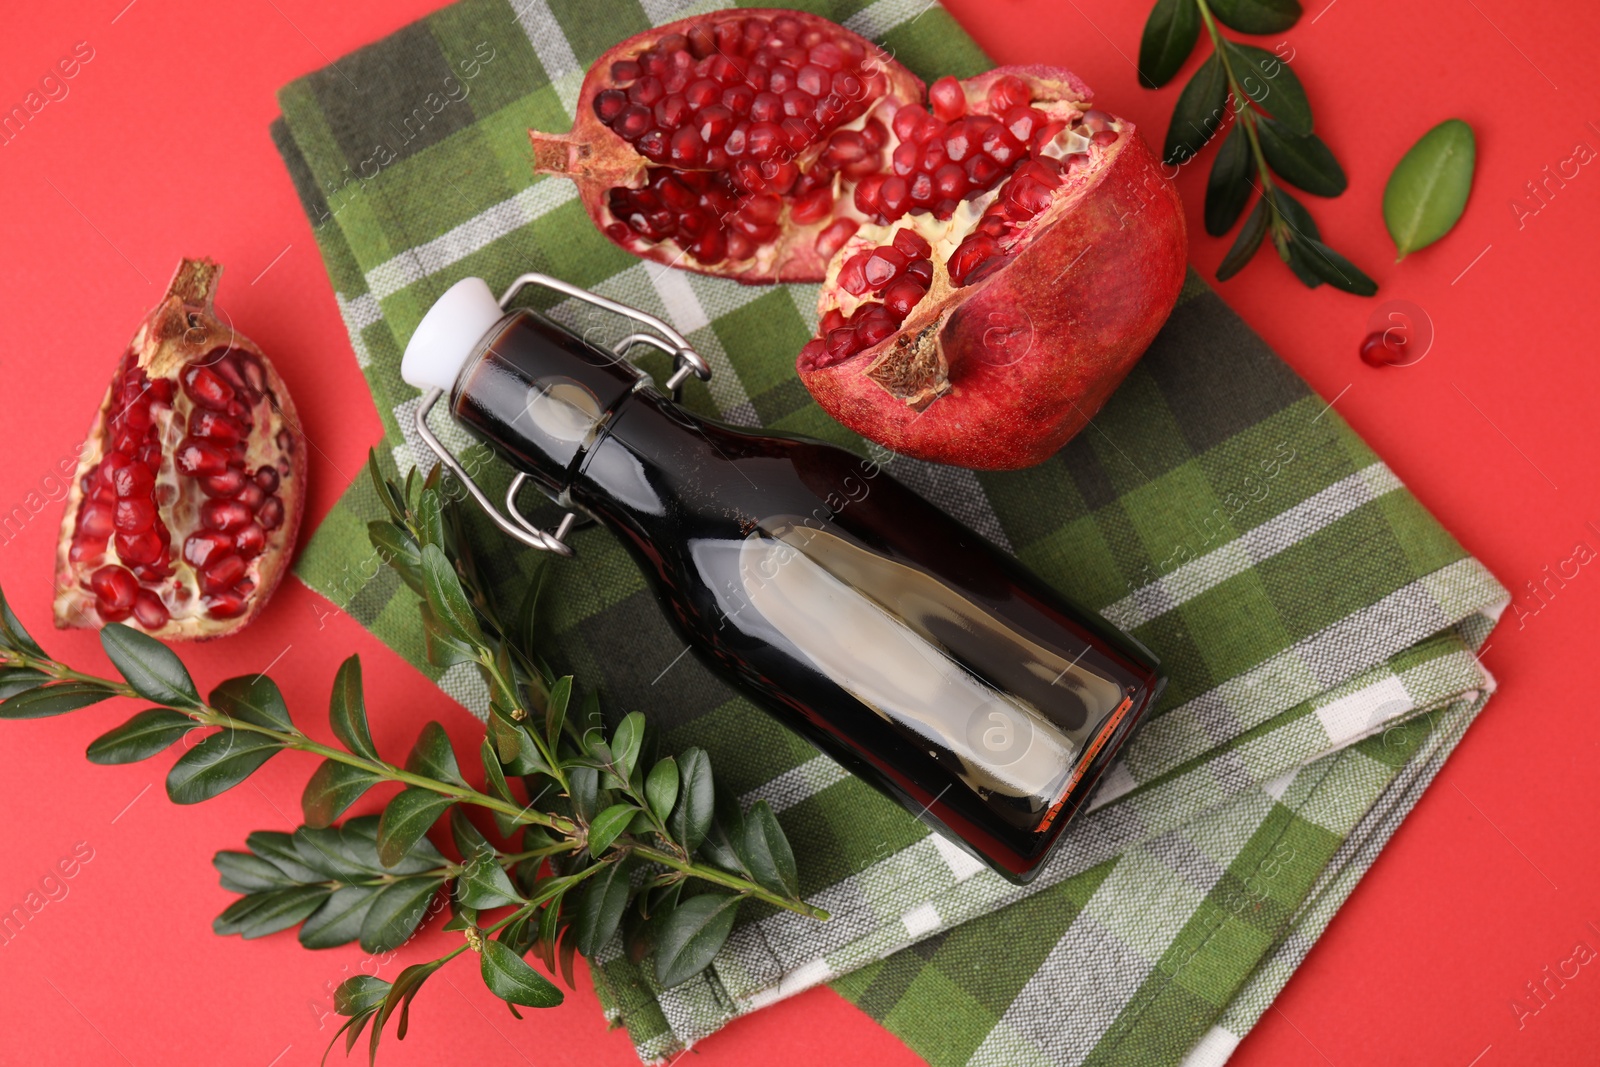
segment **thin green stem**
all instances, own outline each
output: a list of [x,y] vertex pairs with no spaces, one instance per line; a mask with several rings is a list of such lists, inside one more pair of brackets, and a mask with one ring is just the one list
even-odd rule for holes
[[1235,104],[1235,120],[1241,124],[1249,141],[1260,184],[1259,189],[1269,212],[1276,243],[1281,225],[1276,204],[1271,194],[1275,187],[1260,141],[1256,125],[1256,115],[1250,97],[1244,92],[1232,66],[1222,35],[1206,0],[1194,0],[1213,44],[1214,51],[1223,68],[1231,97]]
[[632,850],[635,855],[696,878],[736,890],[743,894],[791,912],[824,921],[830,917],[828,912],[799,900],[793,900],[773,893],[741,877],[715,869],[689,863],[671,853],[643,845],[633,845]]

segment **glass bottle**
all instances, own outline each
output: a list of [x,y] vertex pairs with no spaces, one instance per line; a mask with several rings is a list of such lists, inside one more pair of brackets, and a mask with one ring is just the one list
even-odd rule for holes
[[[440,297],[407,347],[402,372],[408,383],[431,391],[418,412],[418,429],[459,475],[465,475],[427,430],[427,411],[444,395],[452,416],[560,503],[603,523],[628,547],[677,631],[703,662],[826,753],[1014,882],[1030,880],[1164,683],[1151,653],[1096,615],[1066,600],[1012,558],[896,481],[876,463],[824,442],[787,434],[744,430],[701,418],[679,406],[631,364],[530,310],[504,310],[481,280],[467,278]],[[655,332],[642,338],[681,357],[673,387],[692,369],[708,377],[703,360],[665,323],[541,275],[518,280],[542,284],[648,322]],[[502,528],[532,545],[571,554],[559,536],[537,531],[518,515],[512,524],[469,484]]]

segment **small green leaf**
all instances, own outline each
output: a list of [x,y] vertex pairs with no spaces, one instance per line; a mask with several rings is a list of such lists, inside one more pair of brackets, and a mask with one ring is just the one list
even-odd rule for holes
[[689,898],[662,916],[656,938],[656,973],[659,984],[664,988],[676,986],[704,970],[711,963],[731,932],[739,897],[703,894]]
[[376,449],[369,449],[367,460],[367,470],[372,487],[380,502],[395,521],[403,522],[405,518],[404,502],[394,490],[393,486],[384,476],[379,465]]
[[1299,135],[1310,135],[1313,131],[1313,122],[1309,101],[1297,76],[1287,63],[1272,53],[1256,47],[1224,39],[1223,46],[1227,51],[1232,69],[1246,95],[1279,121],[1292,132]]
[[1265,117],[1258,119],[1257,128],[1263,153],[1269,166],[1285,180],[1311,194],[1328,197],[1339,196],[1347,187],[1346,176],[1329,148],[1315,135],[1298,136],[1274,120]]
[[1147,88],[1156,88],[1165,84],[1176,74],[1192,51],[1198,39],[1200,24],[1197,5],[1191,0],[1157,0],[1146,23],[1141,39],[1138,64],[1140,84]]
[[798,883],[795,859],[785,835],[767,801],[759,800],[744,819],[743,834],[735,842],[740,858],[759,884],[770,891],[791,898],[798,897]]
[[546,706],[546,717],[545,728],[547,744],[554,753],[565,721],[573,685],[573,677],[568,675],[560,678],[551,686]]
[[1169,165],[1179,166],[1192,159],[1221,127],[1226,118],[1228,87],[1226,72],[1214,52],[1199,67],[1180,93],[1168,131],[1163,154],[1164,161]]
[[349,752],[377,762],[380,758],[371,737],[365,704],[360,657],[353,655],[342,663],[336,675],[330,698],[330,725],[337,739]]
[[656,763],[646,778],[645,794],[652,810],[660,821],[665,824],[675,805],[679,791],[679,777],[677,764],[675,758],[669,757]]
[[451,811],[449,821],[453,839],[462,857],[464,863],[480,855],[495,856],[497,851],[472,822],[466,816],[461,808],[457,807]]
[[281,742],[263,735],[228,729],[224,729],[205,738],[176,761],[169,773],[166,784],[169,797],[176,804],[191,804],[210,799],[240,783],[284,747]]
[[213,856],[213,863],[220,875],[220,884],[224,890],[247,895],[296,885],[296,881],[270,861],[253,854],[234,851],[220,851]]
[[315,828],[327,827],[373,786],[386,779],[373,772],[329,759],[322,762],[308,781],[302,795],[302,808],[307,824]]
[[0,701],[6,700],[21,693],[37,687],[48,681],[48,676],[30,668],[17,668],[0,671]]
[[302,925],[298,938],[303,947],[310,949],[320,949],[337,947],[357,940],[371,906],[381,891],[379,887],[367,886],[344,886],[333,891],[326,901]]
[[458,638],[449,627],[440,621],[426,602],[418,605],[423,632],[425,654],[429,664],[442,669],[447,669],[455,664],[477,662],[478,654],[474,646]]
[[690,852],[694,851],[705,838],[714,817],[715,792],[710,761],[706,753],[698,747],[691,747],[678,756],[680,784],[677,801],[667,822],[668,828],[674,838]]
[[342,1016],[355,1016],[368,1013],[380,1005],[391,989],[390,983],[369,975],[361,974],[348,979],[341,983],[335,992],[334,1001],[335,1011]]
[[209,701],[213,707],[239,720],[282,732],[292,732],[294,728],[286,705],[278,687],[271,679],[261,673],[251,677],[240,677],[224,681],[212,691]]
[[597,802],[598,788],[598,773],[594,768],[577,766],[569,769],[567,776],[573,811],[578,817],[587,820],[593,816]]
[[1210,0],[1209,6],[1216,18],[1231,28],[1247,34],[1270,34],[1282,32],[1292,27],[1303,13],[1298,0]]
[[292,834],[276,831],[254,831],[247,836],[246,845],[255,856],[275,866],[296,883],[307,884],[321,881],[319,872],[303,863]]
[[110,623],[101,630],[101,643],[113,664],[137,693],[158,704],[176,707],[196,707],[200,705],[199,695],[187,671],[175,653],[152,637],[119,623]]
[[92,764],[111,765],[133,763],[159,754],[182,738],[196,724],[187,716],[169,709],[150,709],[137,714],[120,726],[102,735],[88,746],[86,757]]
[[447,962],[448,956],[425,963],[412,965],[401,971],[374,1018],[369,1045],[369,1064],[375,1057],[383,1029],[390,1017],[398,1011],[396,1034],[398,1039],[404,1039],[408,1024],[409,1005],[427,979]]
[[350,820],[342,827],[325,829],[310,827],[299,827],[292,835],[297,853],[304,864],[332,881],[351,882],[387,873],[377,857],[375,844],[352,829],[352,825],[371,820],[371,816]]
[[454,798],[411,786],[395,796],[386,807],[379,822],[377,839],[379,860],[387,867],[392,867],[399,863],[424,836],[440,815],[455,802]]
[[1206,232],[1213,236],[1222,236],[1236,223],[1253,190],[1251,171],[1252,161],[1249,139],[1242,121],[1236,121],[1213,160],[1206,190],[1204,212]]
[[247,939],[260,938],[292,927],[312,914],[330,894],[330,889],[318,886],[302,886],[257,893],[241,898],[222,912],[213,923],[214,933],[224,936],[238,934]]
[[457,575],[445,553],[437,545],[429,544],[422,549],[422,562],[426,600],[434,615],[457,638],[475,645],[482,645],[485,639]]
[[29,688],[4,701],[0,706],[0,719],[19,720],[46,718],[74,711],[103,701],[114,695],[109,689],[93,683],[67,681]]
[[627,826],[637,809],[633,804],[619,803],[609,807],[595,816],[590,825],[589,832],[589,853],[596,859],[600,858]]
[[1398,162],[1385,187],[1383,203],[1384,220],[1397,249],[1397,261],[1443,237],[1462,216],[1471,188],[1475,164],[1475,138],[1471,127],[1460,119],[1448,119],[1424,134]]
[[430,491],[421,494],[415,509],[414,524],[420,543],[425,546],[436,546],[442,550],[449,548],[445,535],[442,507],[439,492]]
[[1377,283],[1339,253],[1320,241],[1308,240],[1303,243],[1308,248],[1307,263],[1320,278],[1336,288],[1360,296],[1370,296],[1375,294],[1378,288]]
[[492,853],[488,855],[479,855],[468,862],[457,883],[457,895],[462,904],[478,909],[487,909],[523,903],[523,899],[516,891],[504,869],[500,865]]
[[402,878],[382,888],[370,904],[362,923],[359,941],[362,948],[369,952],[388,952],[404,944],[425,916],[429,905],[445,879],[434,877]]
[[628,780],[638,761],[646,729],[646,720],[642,713],[632,712],[623,718],[613,734],[610,745],[613,763],[624,783]]
[[447,733],[438,722],[430,721],[425,725],[405,763],[405,769],[412,773],[465,788],[467,784],[460,771],[458,762]]
[[480,748],[480,756],[484,769],[486,781],[496,798],[509,802],[514,802],[498,755],[494,747],[486,737]]
[[590,878],[584,889],[574,922],[573,934],[577,939],[577,950],[586,957],[593,959],[618,928],[630,896],[630,880],[625,869],[627,863],[619,861],[608,865]]
[[381,560],[395,571],[406,585],[419,595],[425,595],[421,563],[420,548],[407,530],[395,523],[384,520],[370,521],[367,528],[369,541]]
[[495,939],[484,942],[481,960],[482,979],[492,993],[511,1004],[542,1008],[554,1007],[562,1003],[564,997],[560,989],[537,972],[510,948]]

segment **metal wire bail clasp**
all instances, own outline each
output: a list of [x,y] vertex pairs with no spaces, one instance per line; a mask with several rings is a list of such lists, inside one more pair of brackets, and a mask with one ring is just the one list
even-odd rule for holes
[[[707,382],[712,376],[709,364],[680,333],[658,317],[541,273],[527,273],[518,277],[498,300],[504,309],[526,285],[538,285],[642,323],[652,332],[632,332],[611,349],[621,359],[637,344],[651,345],[673,357],[675,369],[664,385],[674,400],[679,399],[683,383],[692,375]],[[529,476],[519,470],[507,490],[503,514],[432,431],[427,422],[428,415],[445,393],[436,387],[424,395],[415,415],[415,427],[420,437],[503,532],[529,547],[570,557],[575,552],[564,540],[574,527],[584,521],[577,512],[567,512],[552,533],[539,528],[521,513],[516,501]]]

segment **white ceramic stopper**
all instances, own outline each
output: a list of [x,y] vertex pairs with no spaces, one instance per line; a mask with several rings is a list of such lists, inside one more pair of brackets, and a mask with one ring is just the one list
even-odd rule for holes
[[481,278],[467,277],[449,288],[427,312],[408,343],[402,361],[402,377],[409,384],[423,390],[437,388],[449,394],[462,369],[484,336],[505,314],[486,283]]

